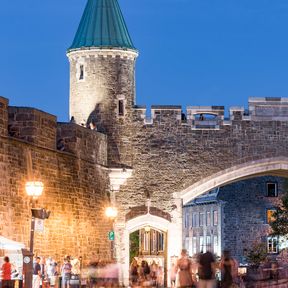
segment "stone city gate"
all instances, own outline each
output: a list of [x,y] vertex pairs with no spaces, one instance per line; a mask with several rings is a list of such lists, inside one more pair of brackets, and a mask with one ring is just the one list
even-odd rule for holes
[[[182,206],[194,198],[214,188],[245,179],[263,175],[287,176],[288,160],[288,150],[286,145],[288,138],[288,120],[286,112],[287,99],[269,98],[249,98],[249,112],[244,113],[244,108],[231,108],[229,120],[219,116],[219,111],[213,111],[213,107],[196,107],[187,112],[187,120],[181,120],[181,108],[165,106],[152,109],[152,120],[144,117],[143,108],[135,108],[133,123],[125,128],[131,130],[129,141],[130,151],[129,160],[133,159],[129,176],[124,183],[112,191],[115,205],[119,208],[119,213],[116,223],[116,240],[117,258],[123,266],[123,272],[124,282],[128,282],[129,258],[128,234],[137,228],[148,225],[167,232],[167,252],[168,270],[171,257],[179,254],[182,247]],[[208,127],[197,118],[200,113],[217,115],[218,125]],[[154,211],[149,213],[144,209],[139,209],[139,213],[135,212],[140,205],[145,205],[147,198],[147,190]],[[119,179],[122,173],[119,169]]]
[[[117,1],[104,1],[88,0],[83,16],[73,42],[67,52],[70,64],[70,116],[76,123],[89,127],[106,135],[107,145],[107,164],[110,180],[110,198],[113,205],[117,206],[119,212],[114,226],[116,234],[115,244],[117,260],[122,266],[123,280],[128,285],[129,271],[129,233],[147,225],[167,232],[167,254],[168,270],[171,257],[179,254],[182,244],[182,205],[190,200],[210,189],[249,177],[271,173],[286,175],[288,151],[287,145],[288,135],[288,99],[267,97],[263,98],[250,98],[247,111],[242,107],[231,107],[226,118],[223,106],[190,106],[185,109],[180,106],[152,106],[149,112],[145,106],[136,105],[135,84],[135,70],[138,51],[133,44]],[[149,197],[150,210],[139,208],[146,204]]]
[[223,186],[230,183],[249,178],[262,175],[270,175],[287,177],[288,169],[288,158],[282,157],[275,158],[264,159],[243,164],[226,169],[220,172],[205,178],[185,189],[180,192],[176,192],[172,195],[175,204],[171,208],[171,219],[164,217],[162,212],[154,207],[154,211],[148,212],[142,209],[143,213],[142,215],[137,215],[133,218],[129,219],[124,223],[117,222],[115,226],[117,238],[117,255],[121,255],[123,276],[124,283],[128,284],[129,258],[129,234],[146,226],[148,226],[167,232],[168,237],[167,246],[167,259],[168,271],[170,267],[172,258],[179,255],[182,247],[182,205],[185,204],[195,197],[200,195],[216,187]]
[[[152,106],[150,114],[144,106],[136,105],[135,88],[135,65],[138,52],[131,40],[117,1],[113,0],[106,1],[88,0],[84,15],[74,40],[67,52],[70,63],[70,111],[71,123],[57,123],[56,117],[33,108],[8,107],[8,100],[0,96],[0,162],[2,181],[0,187],[2,199],[0,203],[2,210],[1,218],[0,233],[28,245],[29,220],[29,200],[23,189],[27,177],[25,151],[31,151],[34,172],[46,185],[46,193],[41,199],[41,204],[52,208],[53,215],[47,224],[47,233],[37,237],[36,246],[43,254],[53,255],[59,259],[65,254],[82,255],[87,263],[93,250],[99,258],[108,256],[109,248],[105,235],[110,228],[110,222],[103,216],[110,184],[110,200],[119,210],[115,225],[116,238],[115,243],[117,260],[122,266],[122,280],[128,285],[129,273],[129,233],[148,225],[167,233],[167,260],[169,269],[172,256],[179,255],[182,245],[182,206],[193,198],[216,187],[247,178],[262,175],[287,176],[288,158],[288,98],[250,98],[247,111],[242,107],[232,107],[226,115],[223,106],[190,106],[185,109],[180,106]],[[145,207],[149,199],[150,211]]]

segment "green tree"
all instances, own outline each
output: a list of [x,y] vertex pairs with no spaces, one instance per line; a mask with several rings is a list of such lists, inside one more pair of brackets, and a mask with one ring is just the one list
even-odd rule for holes
[[139,252],[139,244],[140,246],[139,235],[140,231],[138,230],[130,234],[129,238],[130,242],[129,248],[130,254],[130,263],[131,263],[134,257],[138,256]]
[[261,263],[266,259],[267,255],[266,245],[263,243],[259,242],[255,242],[250,250],[247,251],[246,257],[248,264],[255,268],[258,268]]
[[276,236],[286,236],[287,238],[288,232],[288,179],[285,179],[284,184],[284,194],[282,198],[281,197],[281,202],[278,206],[273,214],[274,219],[270,224],[272,231],[271,235]]

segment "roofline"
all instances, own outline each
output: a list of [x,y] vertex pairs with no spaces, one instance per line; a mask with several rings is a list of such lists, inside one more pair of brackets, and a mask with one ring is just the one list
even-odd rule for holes
[[68,54],[72,52],[78,51],[93,50],[107,50],[111,51],[116,50],[122,51],[133,52],[138,55],[139,55],[139,51],[135,48],[135,49],[125,47],[121,47],[103,46],[93,46],[89,47],[83,46],[79,48],[68,48],[66,52],[66,54]]

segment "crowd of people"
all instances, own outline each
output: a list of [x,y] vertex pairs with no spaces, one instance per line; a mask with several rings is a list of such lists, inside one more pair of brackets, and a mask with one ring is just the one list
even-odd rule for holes
[[[229,251],[224,251],[220,263],[216,263],[216,259],[212,253],[208,251],[204,253],[200,253],[197,258],[196,263],[193,263],[189,258],[185,249],[183,249],[180,258],[174,263],[172,263],[170,271],[170,283],[169,287],[194,288],[194,287],[201,288],[216,288],[217,286],[225,288],[231,288],[234,284],[237,288],[241,286],[238,280],[238,265],[236,260],[231,257]],[[164,287],[164,278],[163,267],[157,265],[154,260],[150,266],[144,259],[139,265],[136,259],[133,260],[130,266],[130,286],[135,288],[138,287]],[[218,268],[221,272],[221,282],[216,276],[216,271]]]
[[[33,265],[33,279],[32,288],[69,288],[74,288],[87,287],[91,288],[104,287],[119,287],[119,269],[118,264],[114,261],[106,261],[94,260],[85,268],[81,268],[81,259],[73,258],[69,256],[65,256],[62,263],[58,263],[50,257],[46,259],[43,257],[35,257]],[[210,252],[200,253],[197,258],[196,262],[192,262],[188,256],[187,251],[183,249],[180,256],[176,262],[171,264],[169,275],[170,283],[169,287],[204,288],[216,288],[218,284],[223,288],[230,288],[234,286],[241,287],[241,283],[237,282],[238,270],[238,265],[236,260],[231,257],[229,251],[224,251],[221,261],[217,263],[214,255]],[[130,268],[130,286],[135,288],[138,287],[155,287],[159,288],[164,287],[164,268],[153,260],[150,264],[145,260],[141,260],[134,258],[131,263]],[[2,288],[11,288],[11,276],[13,268],[7,255],[1,268],[2,274]],[[216,281],[216,269],[221,270],[221,281]]]
[[51,258],[46,259],[42,257],[36,257],[33,266],[33,284],[32,288],[74,288],[87,287],[91,288],[102,287],[119,287],[118,277],[119,273],[118,264],[114,261],[92,261],[87,267],[83,268],[79,259],[68,256],[64,256],[63,263],[59,264]]
[[159,265],[154,261],[149,265],[147,261],[146,260],[142,260],[140,265],[138,265],[138,261],[134,258],[130,266],[130,278],[131,286],[134,287],[140,286],[141,287],[164,287],[164,272],[163,267]]

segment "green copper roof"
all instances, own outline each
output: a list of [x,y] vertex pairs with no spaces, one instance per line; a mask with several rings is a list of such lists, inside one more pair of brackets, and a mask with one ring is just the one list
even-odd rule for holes
[[86,47],[88,48],[92,47],[103,48],[110,48],[135,49],[135,48],[132,42],[119,5],[117,0],[88,0],[87,4],[75,37],[73,42],[69,50],[77,49]]

